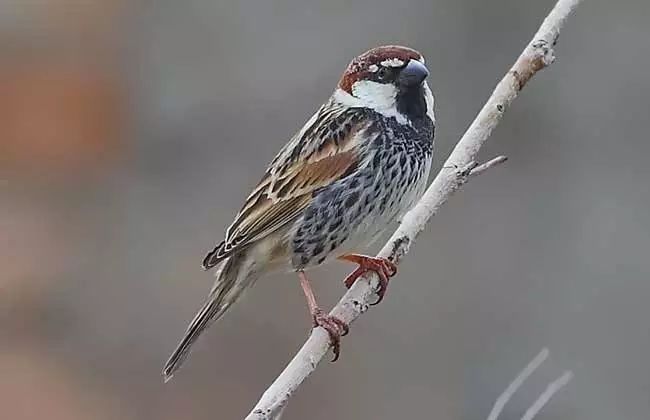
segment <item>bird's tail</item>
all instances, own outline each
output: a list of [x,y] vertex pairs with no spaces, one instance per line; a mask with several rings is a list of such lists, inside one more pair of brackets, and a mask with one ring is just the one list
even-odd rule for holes
[[217,274],[215,283],[206,302],[190,323],[182,339],[166,363],[163,372],[165,382],[169,381],[185,360],[188,355],[192,345],[206,328],[223,316],[226,311],[237,299],[248,286],[252,284],[256,277],[244,253],[238,255],[234,255],[226,259]]

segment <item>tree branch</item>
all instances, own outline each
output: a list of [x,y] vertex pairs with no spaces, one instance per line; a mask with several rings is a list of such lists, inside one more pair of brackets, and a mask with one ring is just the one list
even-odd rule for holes
[[529,408],[525,413],[521,420],[533,420],[541,410],[550,400],[554,395],[570,382],[573,377],[573,371],[565,371],[561,376],[549,384],[545,390]]
[[[497,399],[487,419],[488,420],[497,420],[506,405],[518,389],[522,386],[526,379],[532,375],[546,359],[550,353],[545,347],[518,375],[508,386]],[[570,371],[565,371],[561,376],[549,384],[545,390],[526,411],[521,420],[532,420],[550,400],[552,396],[567,384],[572,378],[574,374]]]
[[548,348],[544,348],[540,352],[518,375],[508,386],[497,399],[487,419],[488,420],[497,420],[507,403],[512,397],[516,391],[520,388],[526,379],[545,361],[549,354]]
[[[450,155],[442,169],[416,206],[405,215],[400,226],[382,249],[378,255],[389,259],[398,264],[428,221],[448,199],[457,190],[473,175],[477,175],[496,165],[505,161],[505,157],[500,157],[480,165],[475,164],[479,150],[501,119],[505,111],[534,74],[554,62],[554,48],[562,25],[581,0],[559,0],[546,18],[533,38],[501,81]],[[303,346],[275,381],[264,393],[258,403],[245,420],[276,420],[291,396],[313,371],[329,349],[329,337],[323,328],[315,328]],[[365,281],[357,281],[330,312],[347,323],[351,323],[366,311],[378,284],[376,274],[368,274]]]

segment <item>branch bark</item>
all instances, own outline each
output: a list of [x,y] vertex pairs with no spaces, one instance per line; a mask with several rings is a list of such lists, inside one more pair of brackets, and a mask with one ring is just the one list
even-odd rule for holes
[[[475,164],[479,150],[502,118],[503,114],[531,78],[539,71],[554,62],[554,49],[560,30],[568,17],[581,0],[559,0],[544,21],[533,38],[497,86],[488,100],[456,146],[435,179],[416,206],[406,214],[400,226],[377,256],[386,257],[397,264],[408,252],[416,237],[425,227],[427,222],[452,195],[474,175],[482,174],[488,169],[505,161],[505,157],[499,157],[480,165]],[[266,391],[245,420],[277,420],[291,396],[303,382],[316,368],[329,349],[329,337],[323,328],[315,328],[302,347],[270,387]],[[377,275],[370,274],[365,277],[366,281],[359,281],[347,292],[330,313],[350,324],[366,311],[378,284]]]

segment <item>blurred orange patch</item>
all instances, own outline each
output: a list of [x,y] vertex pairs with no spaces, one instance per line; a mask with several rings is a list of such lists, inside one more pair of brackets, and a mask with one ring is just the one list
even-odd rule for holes
[[95,170],[113,160],[121,149],[123,132],[123,103],[118,83],[100,70],[79,65],[43,64],[30,63],[5,67],[0,70],[0,165],[25,173],[60,172],[71,174]]

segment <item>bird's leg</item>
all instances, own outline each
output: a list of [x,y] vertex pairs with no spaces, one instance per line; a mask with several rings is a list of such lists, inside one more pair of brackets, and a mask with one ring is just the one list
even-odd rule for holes
[[371,305],[375,305],[381,302],[386,292],[388,286],[389,278],[393,276],[397,273],[397,266],[392,262],[386,258],[373,257],[359,254],[345,254],[338,257],[338,259],[349,261],[359,265],[352,273],[347,276],[344,282],[345,286],[349,288],[356,282],[358,278],[370,271],[376,272],[379,277],[379,288],[377,292],[378,300]]
[[322,327],[327,331],[329,335],[334,356],[332,362],[336,361],[339,357],[340,351],[340,338],[349,332],[349,327],[345,322],[336,317],[327,314],[317,304],[313,291],[304,271],[298,271],[301,286],[305,295],[313,322],[314,327]]

